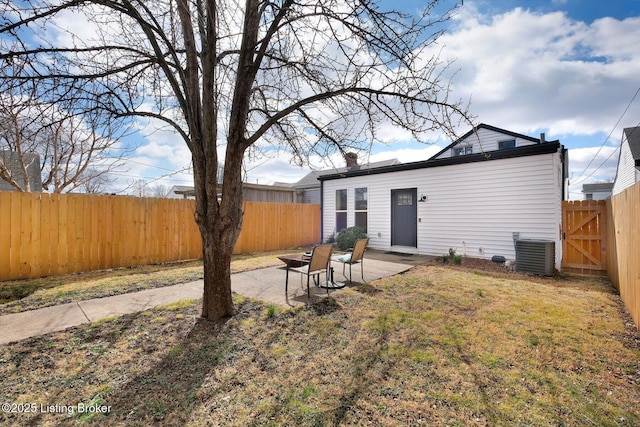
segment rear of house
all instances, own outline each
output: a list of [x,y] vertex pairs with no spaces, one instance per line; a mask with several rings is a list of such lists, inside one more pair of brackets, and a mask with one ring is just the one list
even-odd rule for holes
[[[441,256],[453,248],[458,254],[489,259],[494,255],[501,255],[508,259],[515,259],[514,237],[555,241],[555,267],[560,268],[562,249],[560,237],[561,219],[561,202],[564,198],[567,169],[566,149],[557,141],[548,142],[485,125],[481,125],[427,161],[402,164],[362,171],[356,170],[320,177],[322,197],[322,235],[325,240],[345,227],[357,225],[365,229],[370,238],[370,246],[376,249]],[[492,140],[498,148],[499,142],[507,139],[516,143],[502,144],[503,148],[486,150]]]

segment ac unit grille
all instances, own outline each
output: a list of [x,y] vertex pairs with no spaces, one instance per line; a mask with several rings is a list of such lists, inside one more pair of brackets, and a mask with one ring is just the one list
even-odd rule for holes
[[554,271],[555,261],[555,242],[551,241],[537,240],[530,240],[525,239],[516,241],[516,271],[522,272],[526,272],[539,275],[552,276]]

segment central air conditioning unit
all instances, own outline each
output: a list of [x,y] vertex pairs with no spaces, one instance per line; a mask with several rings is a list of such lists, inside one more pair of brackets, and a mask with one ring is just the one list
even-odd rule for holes
[[516,271],[530,273],[538,275],[553,276],[555,264],[555,242],[553,241],[523,239],[515,241],[516,251]]

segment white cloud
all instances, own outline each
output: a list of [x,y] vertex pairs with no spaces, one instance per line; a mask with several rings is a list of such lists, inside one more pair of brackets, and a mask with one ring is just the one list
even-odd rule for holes
[[586,37],[591,48],[594,56],[602,56],[615,61],[627,61],[635,63],[639,62],[637,41],[640,39],[640,17],[627,18],[623,22],[609,17],[605,17],[597,20],[593,23]]
[[607,146],[601,147],[593,147],[570,149],[569,156],[570,166],[574,174],[571,179],[576,185],[584,183],[610,181],[615,178],[618,158],[618,146]]
[[[518,8],[492,17],[482,16],[474,7],[457,18],[457,27],[441,39],[444,59],[456,59],[453,69],[460,70],[455,77],[453,88],[456,96],[464,98],[472,95],[471,111],[478,115],[479,121],[520,132],[546,128],[551,134],[566,134],[589,135],[598,132],[608,132],[621,114],[637,87],[637,76],[640,72],[640,44],[631,41],[640,38],[639,18],[631,18],[621,21],[610,18],[600,19],[590,25],[570,19],[566,14],[559,12],[540,14]],[[640,112],[640,107],[635,107],[634,112]]]

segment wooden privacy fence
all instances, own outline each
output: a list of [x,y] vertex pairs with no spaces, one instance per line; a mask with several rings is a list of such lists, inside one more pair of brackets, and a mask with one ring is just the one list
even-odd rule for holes
[[607,245],[606,234],[606,208],[604,200],[581,201],[562,202],[562,232],[563,252],[562,267],[563,271],[585,274],[605,275],[607,270],[606,249]]
[[[172,261],[201,258],[202,246],[199,231],[194,220],[194,200],[137,198],[133,197],[4,192],[0,192],[0,280],[36,277],[118,267],[152,264]],[[246,202],[243,228],[234,252],[241,253],[289,248],[319,242],[320,209],[317,205]]]
[[632,316],[637,327],[640,327],[640,182],[611,198],[605,203],[608,216],[607,227],[607,237],[609,244],[607,253],[608,269],[608,277],[617,288],[621,297]]
[[244,213],[242,230],[234,249],[236,254],[293,248],[320,242],[320,204],[244,202]]

